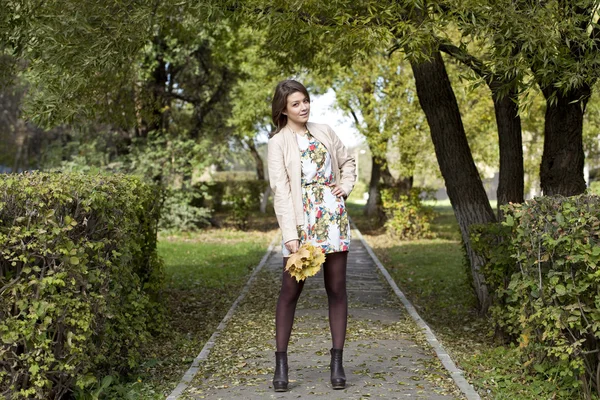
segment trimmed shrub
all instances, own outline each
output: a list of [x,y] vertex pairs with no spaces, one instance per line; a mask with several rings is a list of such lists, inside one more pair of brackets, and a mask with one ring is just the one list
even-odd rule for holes
[[143,184],[137,177],[50,173],[28,173],[16,175],[0,175],[0,395],[10,399],[61,399],[77,388],[85,389],[96,385],[100,377],[115,371],[119,373],[136,366],[139,360],[139,349],[160,321],[160,309],[155,300],[162,281],[161,264],[156,252],[156,233],[160,201],[159,189]]
[[203,207],[198,207],[194,205],[201,198],[201,194],[195,189],[189,190],[180,189],[176,190],[168,190],[165,196],[161,218],[159,222],[159,229],[162,231],[172,232],[193,231],[210,226],[211,210]]
[[230,220],[238,229],[245,230],[247,229],[250,212],[259,210],[261,197],[269,182],[262,180],[254,180],[252,181],[236,181],[228,182],[223,199],[224,203],[230,207]]
[[430,228],[430,223],[433,219],[435,215],[433,209],[424,205],[420,196],[422,189],[418,188],[413,188],[408,195],[396,195],[392,189],[382,189],[381,196],[384,210],[386,217],[385,227],[389,233],[398,238],[404,240],[409,240],[432,237],[433,235]]
[[579,391],[589,399],[593,390],[599,393],[600,353],[600,197],[591,194],[567,198],[555,196],[538,198],[524,203],[504,206],[505,220],[501,225],[480,226],[473,230],[472,241],[489,262],[482,271],[494,297],[490,314],[501,329],[518,342],[526,365],[562,386],[565,392]]
[[[197,200],[190,203],[194,206],[208,208],[218,212],[229,212],[229,221],[239,229],[247,230],[248,219],[251,212],[259,210],[262,197],[268,185],[268,181],[262,180],[231,180],[229,181],[216,181],[208,183],[203,183],[205,196],[198,196]],[[201,188],[196,190],[200,192]]]

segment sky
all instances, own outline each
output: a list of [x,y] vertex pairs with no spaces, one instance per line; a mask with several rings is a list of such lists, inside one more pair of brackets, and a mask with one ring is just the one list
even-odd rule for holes
[[343,142],[346,147],[353,147],[359,144],[362,140],[361,136],[354,127],[352,118],[345,116],[341,111],[334,109],[333,105],[335,101],[335,92],[330,89],[324,95],[316,96],[311,96],[311,115],[309,120],[312,122],[323,123],[330,125]]

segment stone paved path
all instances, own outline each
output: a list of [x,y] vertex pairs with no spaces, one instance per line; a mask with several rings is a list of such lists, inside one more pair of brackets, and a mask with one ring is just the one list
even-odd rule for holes
[[260,275],[251,288],[248,296],[217,341],[211,355],[190,387],[181,398],[194,399],[454,399],[462,397],[450,378],[441,369],[437,360],[422,338],[421,334],[380,275],[366,250],[358,240],[353,240],[348,263],[349,324],[344,359],[347,381],[347,389],[332,391],[329,381],[329,350],[331,346],[327,316],[327,301],[321,273],[307,281],[298,306],[292,338],[289,348],[290,390],[285,393],[274,393],[271,384],[274,360],[274,311],[282,264],[280,248],[272,254]]

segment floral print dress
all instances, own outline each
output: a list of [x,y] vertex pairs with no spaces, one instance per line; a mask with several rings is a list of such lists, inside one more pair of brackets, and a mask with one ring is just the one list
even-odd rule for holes
[[[302,172],[301,178],[303,199],[304,217],[304,225],[298,226],[298,233],[301,245],[308,242],[317,247],[321,248],[325,254],[349,250],[350,239],[350,229],[347,211],[345,205],[344,199],[332,194],[331,188],[335,183],[334,174],[331,167],[331,157],[324,145],[307,132],[305,136],[296,135],[301,156]],[[284,244],[283,249],[283,256],[287,258],[290,254]]]

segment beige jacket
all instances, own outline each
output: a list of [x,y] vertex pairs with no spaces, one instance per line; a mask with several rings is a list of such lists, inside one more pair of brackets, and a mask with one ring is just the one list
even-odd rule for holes
[[[296,135],[291,129],[286,126],[268,141],[268,169],[270,184],[274,198],[274,209],[283,237],[284,243],[298,238],[297,225],[304,225],[304,214],[302,198],[301,177],[301,160]],[[356,180],[356,166],[355,161],[334,131],[327,125],[308,122],[307,127],[312,136],[324,145],[330,154],[336,184],[348,195],[352,190]]]

